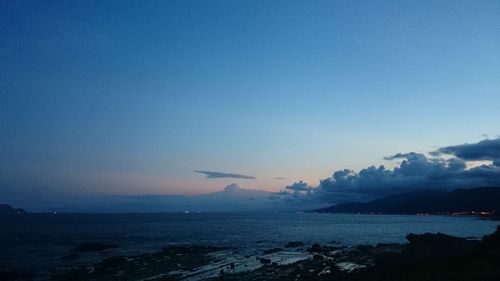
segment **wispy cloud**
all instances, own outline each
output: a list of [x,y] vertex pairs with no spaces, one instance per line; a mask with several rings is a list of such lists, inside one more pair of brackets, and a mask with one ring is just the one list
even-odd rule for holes
[[241,174],[231,173],[217,172],[213,171],[209,171],[195,170],[196,174],[197,173],[205,174],[207,179],[227,178],[246,179],[255,179],[255,177]]

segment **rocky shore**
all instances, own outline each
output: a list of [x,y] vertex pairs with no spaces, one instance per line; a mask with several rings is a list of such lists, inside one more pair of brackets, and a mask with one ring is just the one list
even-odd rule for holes
[[[406,280],[500,280],[500,225],[496,232],[479,240],[472,240],[441,234],[411,234],[407,236],[408,244],[394,244],[362,245],[355,247],[345,247],[333,241],[326,245],[313,244],[307,245],[299,241],[292,241],[279,248],[271,248],[256,256],[243,255],[234,249],[203,246],[172,246],[166,247],[157,252],[133,256],[120,256],[110,257],[90,265],[53,269],[45,278],[55,280],[182,280],[209,280],[213,281],[232,280],[337,280],[342,281],[373,280],[377,281]],[[0,280],[43,280],[41,276],[33,273],[0,271]],[[117,247],[111,244],[83,243],[72,250],[79,253],[93,250],[97,251]],[[79,259],[76,252],[71,258]]]
[[469,240],[442,234],[425,234],[419,235],[411,234],[407,236],[408,244],[380,244],[374,247],[369,245],[332,251],[327,247],[317,247],[317,253],[311,258],[287,265],[267,265],[250,272],[234,274],[226,274],[210,280],[323,280],[352,281],[371,280],[375,281],[418,280],[438,280],[442,281],[453,280],[478,280],[487,281],[500,280],[500,225],[494,234],[486,236],[481,240]]

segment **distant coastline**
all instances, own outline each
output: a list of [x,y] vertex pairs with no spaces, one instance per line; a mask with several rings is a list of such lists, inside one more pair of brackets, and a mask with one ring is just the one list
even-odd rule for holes
[[20,208],[15,208],[7,204],[0,204],[0,215],[7,214],[23,214],[27,212],[24,209]]
[[433,190],[426,190],[400,194],[389,196],[363,203],[346,203],[316,210],[313,212],[322,213],[381,214],[427,215],[449,215],[474,216],[498,220],[500,209],[500,188],[496,187],[481,187],[470,189],[458,189],[450,192]]

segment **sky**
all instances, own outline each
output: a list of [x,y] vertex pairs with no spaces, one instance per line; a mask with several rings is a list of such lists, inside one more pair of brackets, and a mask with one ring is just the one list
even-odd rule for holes
[[427,154],[446,147],[498,138],[500,131],[500,1],[245,1],[1,1],[0,9],[0,198],[36,198],[42,191],[57,194],[61,200],[70,196],[182,195],[204,194],[223,190],[225,186],[234,183],[243,188],[278,192],[301,181],[318,188],[337,171],[348,169],[356,173],[373,165],[391,169],[400,167],[404,157],[389,157],[401,153]]

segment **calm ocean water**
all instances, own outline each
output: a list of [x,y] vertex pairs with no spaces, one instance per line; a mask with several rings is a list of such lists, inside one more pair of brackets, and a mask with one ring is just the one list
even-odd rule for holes
[[[462,237],[481,237],[494,231],[498,222],[477,219],[470,217],[438,216],[361,215],[319,214],[309,213],[194,213],[182,214],[31,214],[11,217],[0,217],[0,269],[7,270],[47,271],[59,266],[82,264],[109,256],[125,254],[129,255],[159,250],[163,246],[174,244],[193,244],[229,247],[243,254],[255,254],[272,247],[282,247],[288,242],[294,240],[310,243],[328,243],[334,240],[344,245],[371,244],[397,242],[404,242],[407,233],[439,232]],[[61,257],[69,253],[71,249],[83,242],[106,242],[120,244],[119,248],[104,253],[84,254],[79,260],[65,261]]]

